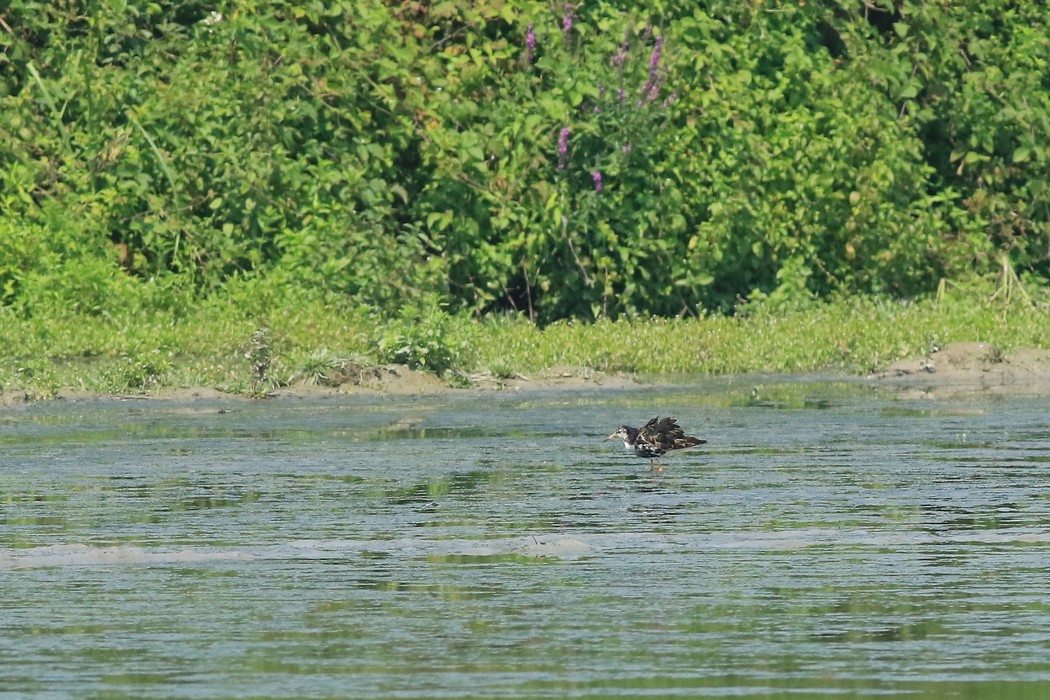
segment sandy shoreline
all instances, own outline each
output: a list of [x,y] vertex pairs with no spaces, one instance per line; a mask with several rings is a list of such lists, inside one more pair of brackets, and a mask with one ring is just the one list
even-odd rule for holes
[[899,388],[905,396],[936,398],[967,393],[986,393],[1000,395],[1050,395],[1050,350],[1026,348],[1005,352],[990,343],[967,342],[950,344],[923,357],[896,361],[885,369],[871,375],[870,379],[884,385]]
[[[850,380],[871,382],[901,392],[903,396],[933,399],[971,393],[987,393],[1001,395],[1050,395],[1050,350],[1022,349],[1006,353],[989,343],[953,343],[923,357],[901,360],[867,376],[847,375]],[[267,398],[278,399],[355,395],[419,395],[465,392],[584,389],[621,389],[648,385],[629,375],[588,370],[560,368],[535,376],[495,377],[491,375],[473,375],[469,387],[455,387],[431,374],[396,365],[374,367],[351,376],[333,377],[323,384],[299,384],[279,388],[267,394]],[[252,400],[247,397],[208,387],[172,387],[146,393],[119,395],[65,388],[56,392],[55,400],[80,401],[121,399],[186,401],[231,399]],[[0,407],[24,404],[34,400],[20,388],[0,392]]]

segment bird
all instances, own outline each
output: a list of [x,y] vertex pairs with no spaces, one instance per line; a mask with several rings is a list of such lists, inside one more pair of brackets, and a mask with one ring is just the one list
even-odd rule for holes
[[622,439],[626,450],[633,451],[638,457],[650,458],[651,470],[663,472],[663,467],[658,458],[670,451],[706,444],[706,440],[686,435],[675,418],[670,417],[662,418],[656,417],[646,423],[643,427],[639,428],[623,425],[605,440]]

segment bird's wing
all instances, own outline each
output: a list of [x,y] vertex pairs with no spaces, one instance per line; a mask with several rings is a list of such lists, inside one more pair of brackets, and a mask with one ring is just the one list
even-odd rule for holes
[[691,438],[687,437],[682,429],[674,418],[666,418],[665,425],[662,434],[663,441],[665,445],[664,449],[679,449],[686,445]]
[[683,436],[675,440],[674,449],[682,449],[699,445],[706,444],[706,440],[690,436]]
[[647,422],[643,427],[639,429],[635,443],[639,446],[643,447],[653,452],[662,453],[664,450],[660,443],[660,418],[656,417]]
[[638,442],[645,445],[655,452],[662,453],[674,448],[676,439],[684,435],[673,418],[665,418],[661,419],[658,417],[651,420],[640,430]]
[[654,442],[663,431],[664,421],[657,417],[650,420],[639,430],[639,436],[643,438],[648,442]]
[[699,445],[706,444],[706,440],[686,435],[674,419],[668,419],[669,423],[669,428],[667,433],[672,442],[672,447],[667,449],[682,449]]
[[682,430],[678,425],[676,418],[668,417],[659,422],[659,426],[662,433],[681,435],[684,434]]
[[640,440],[651,447],[654,451],[665,452],[671,450],[691,447],[707,443],[705,440],[686,435],[675,418],[667,417],[662,419],[656,418],[648,422],[643,429],[644,434],[640,434]]

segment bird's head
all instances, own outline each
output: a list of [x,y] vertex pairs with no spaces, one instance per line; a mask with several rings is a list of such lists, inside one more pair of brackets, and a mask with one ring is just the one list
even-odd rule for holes
[[618,430],[608,436],[605,440],[619,439],[627,441],[628,437],[628,426],[621,426]]

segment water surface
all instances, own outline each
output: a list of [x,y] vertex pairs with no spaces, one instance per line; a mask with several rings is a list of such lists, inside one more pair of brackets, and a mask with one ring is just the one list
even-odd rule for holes
[[[906,400],[861,384],[749,379],[652,389],[266,401],[50,403],[0,411],[0,697],[556,697],[897,695],[980,698],[1050,696],[1050,399],[969,397],[938,401]],[[638,424],[657,414],[673,416],[710,445],[668,457],[662,475],[603,437],[623,422]]]

